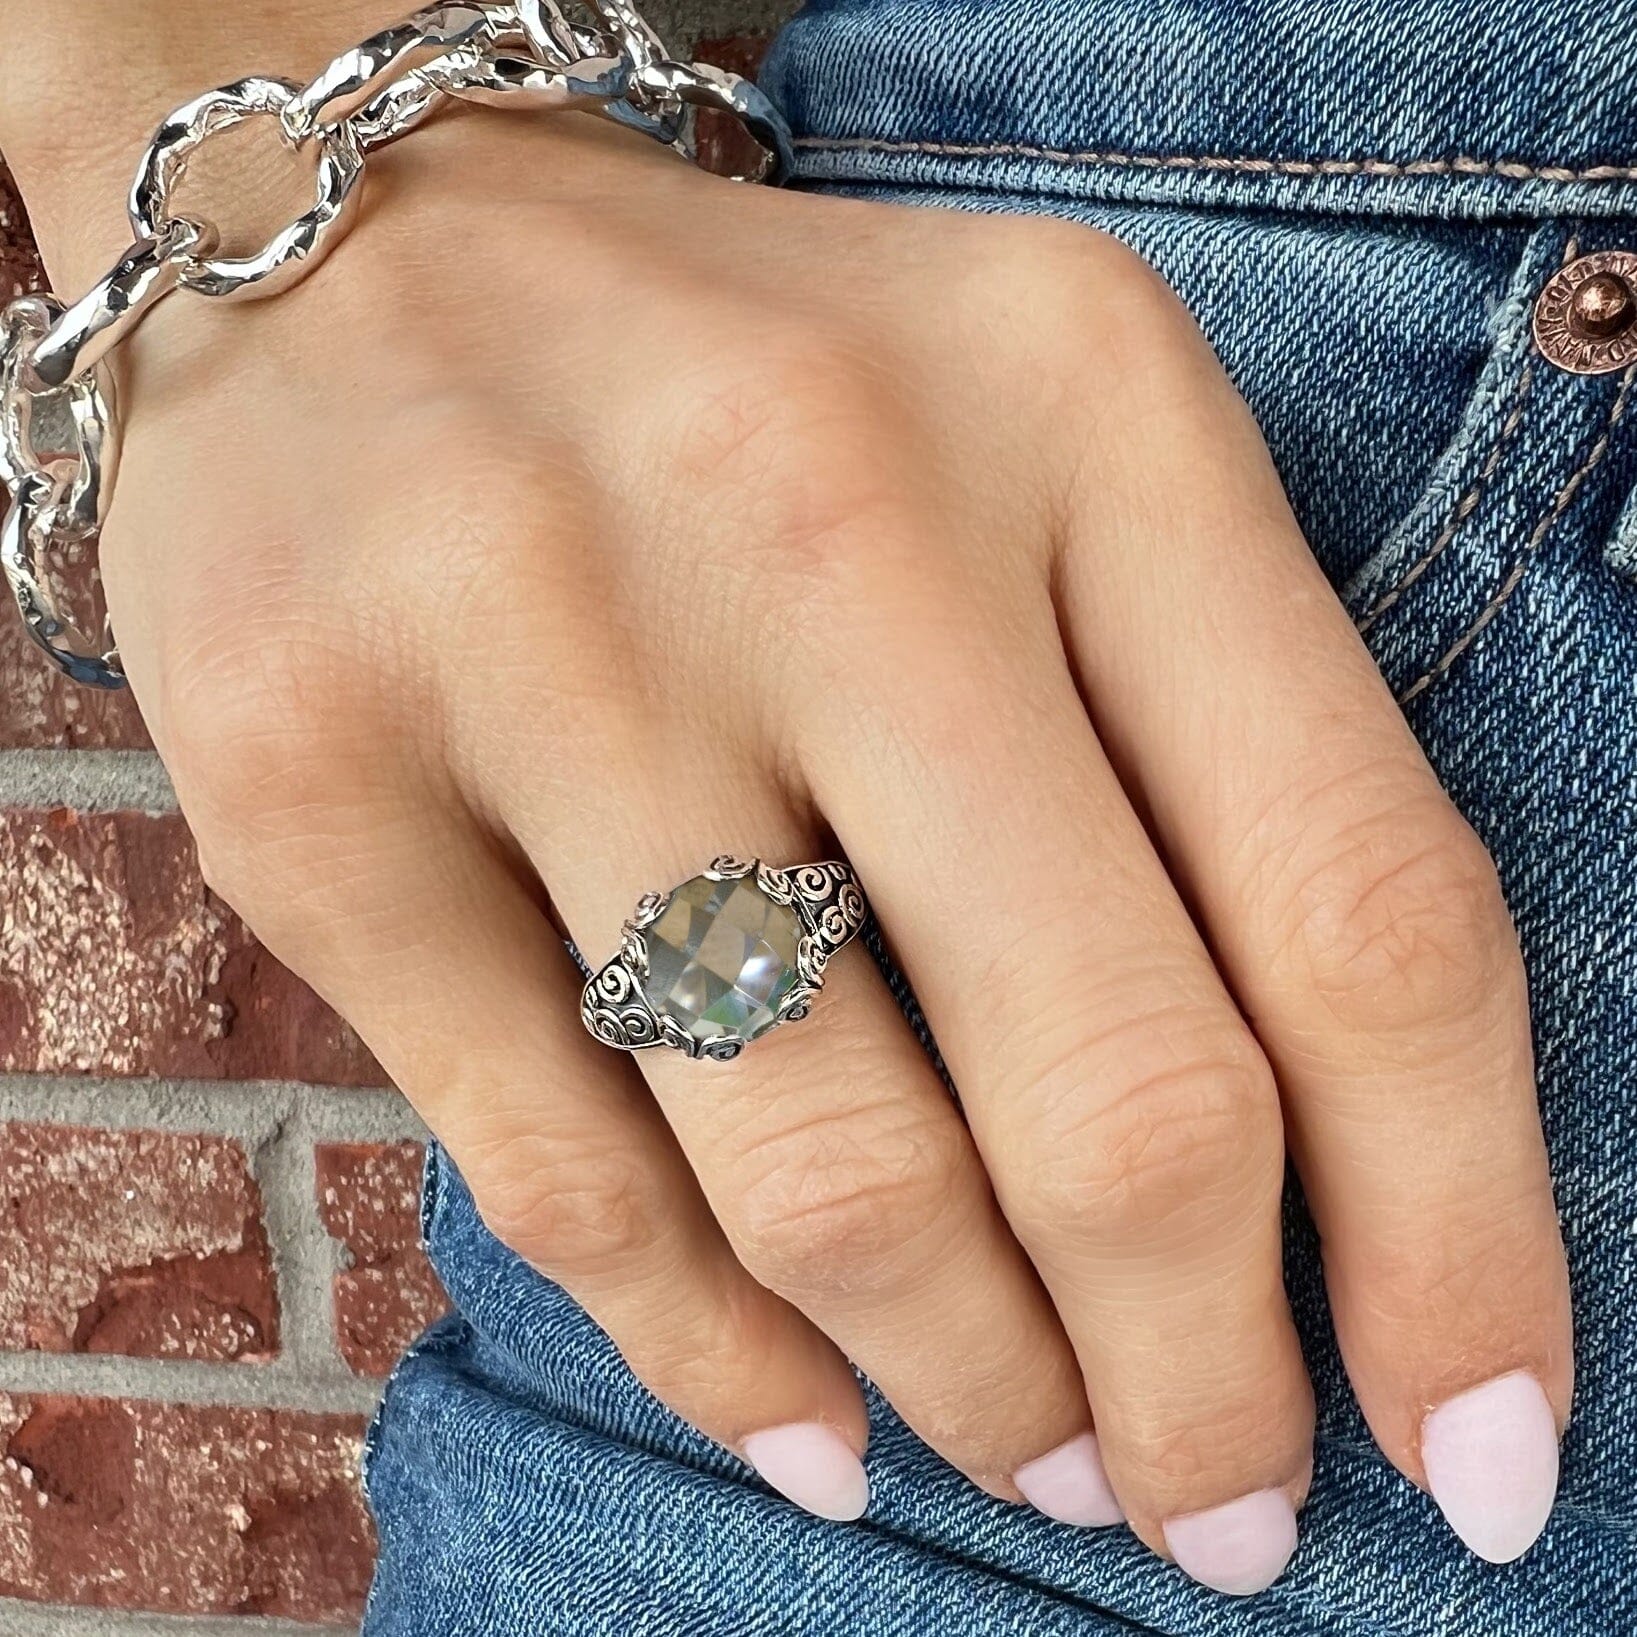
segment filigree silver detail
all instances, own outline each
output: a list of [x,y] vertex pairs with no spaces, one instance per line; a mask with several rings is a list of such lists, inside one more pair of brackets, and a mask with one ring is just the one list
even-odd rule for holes
[[[723,854],[699,873],[712,880],[729,881],[754,876],[757,887],[772,901],[793,909],[804,931],[797,947],[797,981],[780,1000],[775,1027],[807,1017],[822,986],[829,961],[860,932],[869,914],[866,898],[851,865],[835,861],[780,867]],[[702,1041],[648,1000],[643,988],[650,968],[645,932],[661,915],[677,889],[646,893],[623,928],[620,950],[584,985],[581,1020],[597,1039],[620,1050],[635,1051],[664,1044],[693,1057],[725,1061],[737,1056],[748,1041],[732,1031]]]

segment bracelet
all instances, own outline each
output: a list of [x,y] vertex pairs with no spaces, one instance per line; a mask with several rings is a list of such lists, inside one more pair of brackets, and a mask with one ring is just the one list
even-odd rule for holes
[[[55,556],[94,543],[112,496],[120,441],[117,402],[108,356],[156,303],[178,288],[221,300],[257,299],[294,287],[340,241],[356,217],[367,154],[407,134],[451,100],[547,111],[586,109],[618,121],[696,161],[695,111],[714,108],[735,118],[761,146],[760,163],[740,180],[780,182],[792,163],[789,129],[769,99],[745,78],[706,64],[676,61],[629,0],[593,0],[596,24],[570,20],[556,0],[474,1],[428,6],[340,55],[306,88],[284,79],[249,77],[203,94],[178,108],[161,124],[141,160],[128,201],[135,241],[90,292],[69,307],[45,293],[20,296],[0,311],[0,480],[12,493],[0,537],[0,565],[32,637],[67,675],[92,687],[117,688],[125,681],[110,634],[92,643],[61,615],[46,569]],[[220,258],[215,228],[173,212],[169,203],[191,157],[213,134],[260,115],[277,118],[283,142],[296,151],[314,144],[318,159],[314,203],[251,256]]]

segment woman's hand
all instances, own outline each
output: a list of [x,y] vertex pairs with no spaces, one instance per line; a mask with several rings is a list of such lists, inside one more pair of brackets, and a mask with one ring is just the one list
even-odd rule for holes
[[[1572,1367],[1565,1273],[1534,1100],[1525,980],[1493,868],[1441,790],[1299,535],[1254,424],[1176,298],[1116,241],[1074,227],[731,188],[579,116],[541,125],[488,113],[435,126],[374,160],[366,219],[336,257],[292,295],[231,311],[179,295],[131,349],[126,460],[102,552],[109,600],[131,678],[218,891],[358,1028],[451,1151],[494,1231],[583,1302],[655,1393],[813,1511],[850,1518],[864,1507],[862,1367],[920,1435],[981,1487],[1078,1525],[1117,1520],[1221,1590],[1257,1590],[1284,1567],[1310,1468],[1312,1402],[1280,1275],[1280,1199],[1287,1141],[1323,1235],[1331,1299],[1351,1376],[1380,1446],[1486,1557],[1521,1552],[1549,1507]],[[959,1113],[867,957],[838,959],[816,1014],[727,1064],[612,1053],[586,1035],[558,923],[599,960],[642,889],[673,885],[718,853],[807,861],[840,847],[860,872],[962,1093]],[[117,251],[118,168],[86,166],[84,223],[40,181],[52,272],[72,291]]]

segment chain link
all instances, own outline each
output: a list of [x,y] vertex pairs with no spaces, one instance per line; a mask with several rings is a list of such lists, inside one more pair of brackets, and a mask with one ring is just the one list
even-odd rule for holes
[[[52,559],[97,537],[112,491],[121,437],[108,354],[175,289],[226,301],[277,295],[302,280],[344,236],[356,216],[368,154],[401,138],[453,100],[545,112],[583,108],[626,124],[695,160],[695,110],[710,107],[737,119],[762,147],[761,162],[744,180],[781,182],[792,163],[789,130],[771,102],[750,81],[709,65],[677,61],[629,0],[592,0],[594,17],[575,22],[556,0],[453,0],[427,7],[343,53],[307,86],[275,78],[249,77],[196,97],[166,117],[142,157],[128,199],[134,242],[86,295],[67,308],[48,294],[26,295],[0,310],[0,481],[12,494],[0,531],[0,565],[30,634],[59,667],[76,680],[101,688],[125,682],[111,639],[96,643],[78,632],[56,606],[48,574]],[[250,256],[221,257],[217,230],[176,211],[172,201],[192,155],[215,134],[260,116],[275,119],[288,147],[317,154],[313,204]]]

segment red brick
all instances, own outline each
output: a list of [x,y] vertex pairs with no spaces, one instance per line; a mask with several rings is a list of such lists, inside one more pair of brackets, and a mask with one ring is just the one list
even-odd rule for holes
[[[738,123],[728,116],[707,111],[699,115],[698,132],[700,159],[705,168],[723,174],[742,174],[753,166],[759,155],[759,148]],[[766,36],[735,36],[699,42],[695,55],[698,59],[753,79],[769,42]]]
[[[30,641],[9,600],[0,619],[0,749],[55,748],[145,749],[151,743],[129,690],[108,691],[86,688],[67,679]],[[80,610],[100,607],[95,565],[85,561],[72,564],[66,576],[54,576],[66,599],[63,605],[83,620]],[[0,486],[0,507],[6,492]]]
[[0,1397],[0,1595],[42,1602],[183,1614],[260,1614],[316,1623],[356,1624],[373,1562],[373,1536],[356,1478],[363,1422],[356,1417],[59,1397]]
[[316,1150],[318,1207],[326,1230],[346,1247],[350,1266],[335,1278],[334,1304],[340,1348],[349,1365],[362,1376],[385,1376],[411,1341],[447,1310],[447,1298],[419,1243],[419,1181],[423,1152],[419,1143],[404,1142],[390,1145],[340,1144],[322,1145]]
[[0,305],[19,294],[42,287],[44,279],[38,256],[22,205],[9,170],[0,157]]
[[0,1125],[0,1348],[245,1361],[266,1359],[278,1351],[278,1308],[260,1197],[241,1146],[227,1138],[14,1122]]
[[0,907],[0,1071],[252,1079],[289,1078],[344,1085],[384,1085],[384,1075],[352,1030],[263,948],[201,882],[192,840],[180,816],[125,813],[93,815],[57,810],[0,812],[0,877],[8,886]]
[[[150,743],[129,691],[109,693],[74,686],[48,663],[26,636],[12,609],[6,608],[0,622],[0,748],[78,747],[139,748]],[[20,293],[43,287],[45,281],[20,202],[6,168],[0,160],[0,307]],[[57,588],[75,610],[100,607],[94,563],[88,559],[69,565]]]

